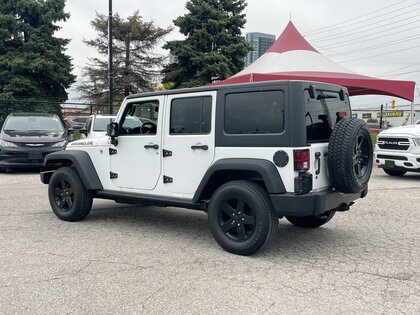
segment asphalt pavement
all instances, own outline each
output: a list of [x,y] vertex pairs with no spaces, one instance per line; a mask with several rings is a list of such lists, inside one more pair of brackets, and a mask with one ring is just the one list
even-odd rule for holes
[[139,207],[95,199],[92,212],[84,221],[72,223],[61,221],[51,211],[47,196],[47,187],[40,182],[38,173],[16,173],[0,174],[0,314],[232,314],[236,313],[267,314],[420,314],[420,174],[409,174],[401,178],[390,177],[380,170],[374,169],[367,198],[357,201],[350,211],[338,214],[325,226],[312,230],[295,228],[285,220],[280,220],[279,231],[272,245],[257,255],[246,257],[230,254],[221,249],[213,239],[207,223],[207,215],[203,212],[174,208]]

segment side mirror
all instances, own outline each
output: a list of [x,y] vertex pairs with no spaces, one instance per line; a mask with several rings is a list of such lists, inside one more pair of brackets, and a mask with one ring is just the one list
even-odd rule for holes
[[309,91],[309,95],[311,99],[316,99],[317,97],[317,93],[315,85],[310,85]]
[[107,125],[107,135],[110,136],[111,140],[111,144],[115,145],[114,146],[118,145],[118,141],[116,138],[118,137],[119,133],[119,126],[117,122],[113,122]]
[[83,135],[87,136],[87,132],[88,134],[87,129],[83,129],[85,128],[81,129],[80,130],[80,134],[85,134]]
[[74,134],[74,128],[68,128],[67,132],[67,136],[68,134],[69,136]]

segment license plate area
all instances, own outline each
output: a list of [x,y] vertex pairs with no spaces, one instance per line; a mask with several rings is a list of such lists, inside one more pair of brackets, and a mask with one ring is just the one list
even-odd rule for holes
[[36,160],[42,159],[42,152],[29,152],[29,159]]
[[396,161],[386,160],[385,161],[385,167],[388,168],[394,168],[396,167],[395,162]]

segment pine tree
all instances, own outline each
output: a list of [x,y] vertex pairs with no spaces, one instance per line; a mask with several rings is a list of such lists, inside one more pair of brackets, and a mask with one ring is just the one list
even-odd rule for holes
[[[4,115],[7,107],[7,111],[35,111],[60,112],[60,103],[66,101],[68,97],[66,90],[75,80],[75,76],[71,73],[72,69],[71,60],[64,52],[69,40],[57,37],[53,34],[61,28],[56,24],[61,21],[65,21],[69,18],[69,14],[64,12],[65,0],[1,0],[0,5],[0,115]],[[38,100],[34,102],[28,102],[27,99]]]
[[[113,17],[113,69],[114,99],[115,103],[120,103],[125,96],[134,93],[153,90],[158,82],[162,64],[166,58],[158,54],[155,51],[158,44],[168,33],[172,31],[172,27],[162,28],[156,26],[153,21],[144,21],[137,10],[136,12],[125,20],[116,13]],[[84,76],[86,79],[78,88],[84,97],[96,104],[108,104],[108,98],[109,85],[108,78],[108,17],[99,13],[91,24],[98,34],[97,39],[84,41],[86,44],[97,49],[102,58],[95,58],[91,59],[91,64],[84,68]]]
[[174,20],[174,24],[179,27],[181,33],[186,36],[185,40],[167,42],[164,48],[169,49],[174,61],[164,69],[164,82],[174,82],[174,88],[200,86],[216,80],[223,80],[233,75],[243,69],[245,56],[252,49],[241,35],[241,30],[246,22],[244,11],[246,5],[245,0],[189,0],[186,5],[188,13]]

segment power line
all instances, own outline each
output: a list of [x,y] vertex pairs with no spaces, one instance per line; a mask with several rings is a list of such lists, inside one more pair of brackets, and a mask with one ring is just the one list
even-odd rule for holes
[[420,45],[418,45],[416,46],[411,47],[404,49],[400,49],[397,51],[393,51],[385,53],[375,55],[364,57],[359,58],[350,60],[341,61],[340,63],[343,63],[356,61],[360,60],[367,59],[380,56],[396,53],[403,51],[405,51],[420,47]]
[[[367,42],[367,41],[371,42],[372,40],[379,39],[386,37],[387,37],[411,30],[415,29],[420,28],[420,24],[416,26],[391,33],[386,33],[385,35],[383,29],[379,31],[369,34],[362,39],[360,40],[348,39],[344,41],[339,41],[334,44],[326,46],[329,48],[335,48],[339,47],[348,46],[348,43],[354,44],[357,43]],[[415,21],[409,23],[398,26],[392,28],[393,30],[401,27],[404,26],[410,25],[418,22],[419,21]],[[373,35],[377,35],[378,34],[383,34],[382,36],[372,38]]]
[[348,19],[341,22],[324,27],[316,29],[307,33],[307,35],[310,34],[312,34],[320,32],[323,30],[328,29],[335,26],[344,24],[350,21],[355,21],[353,20],[357,19],[373,14],[387,9],[391,7],[395,6],[399,4],[407,1],[408,0],[403,0],[396,3],[380,9],[373,11],[369,12],[358,17]]
[[[355,53],[363,51],[363,52],[369,50],[391,46],[397,44],[414,40],[420,38],[420,35],[416,35],[418,36],[412,36],[401,39],[387,42],[389,43],[383,44],[379,44],[362,48],[354,50],[346,51],[346,54],[350,55],[353,53]],[[336,53],[337,55],[341,53]],[[333,55],[328,55],[331,56],[335,56]]]
[[[333,35],[329,35],[324,37],[321,37],[316,39],[312,39],[312,41],[317,41],[319,42],[331,40],[338,38],[341,38],[344,34],[348,36],[348,34],[358,34],[366,32],[366,30],[362,30],[357,32],[354,32],[354,30],[363,29],[369,26],[375,25],[379,26],[373,27],[368,29],[370,30],[368,31],[377,29],[385,27],[384,26],[384,25],[378,25],[378,23],[379,22],[374,22],[376,23],[369,24],[362,27],[353,28],[350,32],[348,31],[340,32]],[[414,18],[417,19],[417,20],[413,22],[417,22],[419,17],[420,17],[420,15],[417,14],[417,15],[406,18],[391,22],[387,22],[386,26],[387,25],[393,25],[410,20]],[[420,8],[417,9],[410,12],[409,13],[420,10]],[[408,13],[403,13],[406,14]]]

